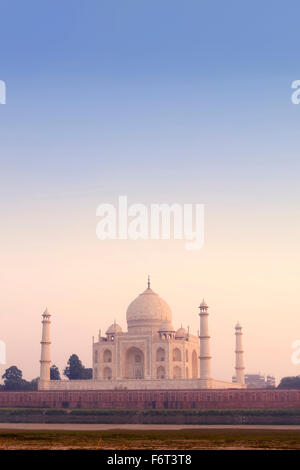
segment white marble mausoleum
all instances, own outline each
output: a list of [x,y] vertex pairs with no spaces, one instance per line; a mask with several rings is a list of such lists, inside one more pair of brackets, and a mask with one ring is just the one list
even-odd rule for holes
[[149,278],[147,289],[131,302],[127,309],[126,315],[127,323],[127,331],[123,331],[121,327],[115,322],[108,327],[103,337],[99,331],[97,342],[93,341],[93,378],[89,380],[50,380],[50,314],[47,309],[43,315],[43,326],[41,360],[41,371],[39,385],[39,390],[64,390],[163,389],[244,388],[244,370],[241,327],[238,323],[235,328],[236,339],[235,358],[236,356],[235,370],[237,382],[233,383],[215,380],[211,376],[210,337],[208,327],[208,307],[204,300],[200,305],[200,336],[190,334],[189,328],[174,328],[172,321],[172,313],[170,307],[157,293],[151,290]]

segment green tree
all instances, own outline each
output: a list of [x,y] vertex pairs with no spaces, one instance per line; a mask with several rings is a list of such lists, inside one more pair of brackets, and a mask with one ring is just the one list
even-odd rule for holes
[[293,376],[289,377],[286,377],[282,378],[277,388],[282,389],[299,389],[300,387],[300,376]]
[[30,382],[26,382],[29,384],[29,390],[38,390],[38,385],[39,377],[38,377],[34,379],[33,378]]
[[50,369],[50,380],[61,380],[60,373],[58,367],[54,364],[53,364]]
[[7,390],[21,390],[26,389],[26,381],[22,379],[22,371],[15,366],[12,366],[8,368],[2,376],[2,379],[4,379],[4,389]]
[[1,389],[6,390],[25,390],[23,391],[37,390],[38,386],[38,382],[39,378],[36,378],[30,381],[27,381],[22,378],[22,371],[15,366],[10,366],[5,372],[2,376],[4,383]]
[[8,368],[2,376],[2,379],[7,380],[13,380],[18,381],[22,379],[22,371],[15,366],[12,366]]
[[79,380],[84,378],[84,371],[85,369],[81,362],[79,358],[76,354],[72,354],[69,359],[68,362],[67,366],[64,371],[64,375],[70,379],[68,380]]
[[82,379],[84,379],[89,380],[87,379],[92,379],[92,368],[84,368],[83,372],[82,373]]

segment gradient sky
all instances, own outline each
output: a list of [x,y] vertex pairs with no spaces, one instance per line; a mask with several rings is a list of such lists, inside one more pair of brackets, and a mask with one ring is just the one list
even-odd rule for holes
[[[282,375],[300,375],[300,367],[291,363],[291,343],[300,337],[299,275],[300,271],[299,175],[300,107],[291,103],[291,82],[300,78],[299,53],[299,2],[255,1],[192,1],[68,0],[1,1],[0,56],[0,78],[7,84],[7,105],[0,105],[0,162],[1,260],[0,338],[7,343],[7,366],[0,366],[0,374],[13,363],[21,368],[27,379],[38,376],[41,332],[40,315],[47,304],[52,315],[52,360],[62,369],[71,353],[77,353],[87,367],[91,365],[91,338],[101,328],[103,333],[114,318],[125,328],[126,307],[146,286],[147,274],[151,274],[153,288],[172,306],[174,327],[189,324],[194,334],[198,328],[197,307],[204,296],[209,305],[214,377],[229,380],[234,371],[234,325],[238,319],[244,327],[246,373],[273,373],[278,380]],[[134,242],[130,241],[100,242],[96,237],[96,208],[100,202],[116,203],[118,196],[126,194],[130,203],[196,202],[205,204],[205,246],[200,252],[187,252],[182,241]]]

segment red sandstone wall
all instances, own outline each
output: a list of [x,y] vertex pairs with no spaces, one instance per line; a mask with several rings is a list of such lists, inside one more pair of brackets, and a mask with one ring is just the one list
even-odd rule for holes
[[0,407],[34,407],[99,408],[148,409],[152,408],[163,409],[194,409],[255,408],[300,408],[300,390],[268,390],[262,389],[240,390],[226,390],[181,390],[163,391],[159,390],[137,391],[122,390],[106,391],[47,391],[25,392],[14,392],[0,391]]

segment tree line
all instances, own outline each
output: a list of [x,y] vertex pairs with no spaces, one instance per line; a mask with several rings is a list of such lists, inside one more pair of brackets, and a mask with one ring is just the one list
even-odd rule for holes
[[[30,381],[26,381],[22,376],[22,371],[16,366],[10,366],[1,377],[4,381],[3,385],[0,385],[0,390],[25,390],[23,391],[37,390],[39,377],[36,378]],[[69,359],[66,367],[62,374],[70,380],[85,380],[92,379],[92,368],[86,368],[76,354],[72,354]],[[277,388],[280,389],[300,389],[300,374],[299,376],[287,377],[282,378]],[[50,380],[61,380],[61,376],[58,368],[55,364],[50,367]]]
[[[16,366],[10,366],[5,372],[2,376],[3,381],[4,381],[3,385],[0,385],[0,390],[20,390],[24,391],[37,390],[39,377],[36,378],[30,381],[26,381],[22,376],[22,371]],[[79,358],[76,354],[72,354],[69,359],[66,367],[62,374],[70,380],[87,380],[92,378],[92,369],[84,367],[84,366]],[[53,364],[50,369],[50,380],[61,380],[60,372],[57,366]]]

